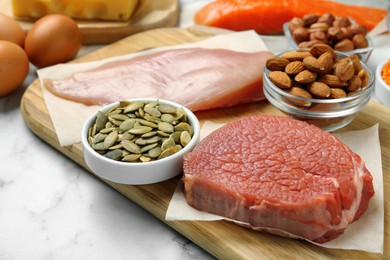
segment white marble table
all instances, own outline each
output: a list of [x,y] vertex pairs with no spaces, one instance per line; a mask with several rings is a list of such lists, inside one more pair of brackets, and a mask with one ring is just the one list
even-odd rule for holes
[[[212,256],[132,202],[73,162],[33,134],[24,123],[19,106],[24,91],[36,77],[33,66],[21,89],[11,95],[0,99],[0,234],[0,259],[171,259],[212,259]],[[369,64],[373,68],[384,56],[390,57],[390,51],[385,45],[385,39],[379,37],[376,41],[381,47],[375,50]],[[100,46],[83,47],[80,56]],[[275,39],[265,39],[266,43]],[[192,2],[183,0],[182,3]]]

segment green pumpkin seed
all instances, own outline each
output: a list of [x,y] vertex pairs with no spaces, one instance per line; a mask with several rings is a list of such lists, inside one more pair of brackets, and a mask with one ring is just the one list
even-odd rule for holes
[[114,145],[116,141],[118,136],[118,133],[115,129],[115,131],[113,131],[109,134],[107,136],[104,140],[104,149],[108,149],[109,148],[113,145]]
[[145,105],[144,102],[133,102],[131,103],[125,107],[124,112],[125,113],[133,112],[138,111],[138,109],[143,107]]
[[138,154],[142,153],[141,152],[141,148],[135,143],[131,141],[127,140],[123,140],[122,143],[123,147],[128,151],[131,153]]
[[128,154],[130,155],[125,155],[127,156],[123,157],[122,161],[127,162],[134,162],[138,160],[141,156],[141,154]]
[[161,119],[163,122],[167,122],[172,124],[173,123],[177,120],[176,119],[173,115],[169,114],[163,114],[161,115]]
[[96,125],[96,132],[98,132],[105,128],[106,123],[108,122],[108,118],[103,112],[99,111],[97,112]]
[[173,114],[176,113],[176,108],[170,105],[164,104],[159,104],[158,109],[161,113]]
[[166,133],[173,133],[174,131],[174,126],[171,124],[167,122],[161,122],[159,123],[158,124],[158,128],[161,132],[162,131]]
[[192,126],[185,122],[182,122],[180,123],[174,127],[175,131],[187,131],[192,137],[193,133],[193,129]]
[[104,153],[104,157],[114,160],[116,160],[120,159],[120,158],[122,154],[122,150],[118,149],[116,150],[110,151],[105,154]]
[[129,133],[134,134],[144,134],[149,132],[152,131],[152,128],[147,126],[141,126],[139,127],[130,129],[129,132]]
[[146,104],[145,104],[144,108],[153,108],[157,106],[158,104],[159,106],[159,102],[157,101],[153,101],[151,102],[150,102]]
[[175,142],[176,143],[180,143],[180,141],[181,131],[176,131],[178,132],[173,132],[172,135],[171,133],[169,137],[173,139]]
[[141,125],[146,126],[153,127],[151,128],[156,128],[158,127],[156,123],[148,121],[149,120],[142,119],[138,119],[138,121]]
[[154,148],[149,150],[148,155],[152,158],[158,158],[156,157],[160,156],[161,152],[161,147],[158,147],[158,146]]
[[141,149],[141,153],[143,153],[147,152],[152,149],[156,147],[157,147],[158,143],[152,143],[154,144],[147,145],[142,147]]
[[146,113],[152,116],[157,117],[161,117],[161,113],[157,108],[153,107],[145,107],[144,109],[145,113]]
[[116,114],[108,117],[115,120],[124,121],[125,121],[129,119],[129,117],[127,115],[123,114]]
[[160,159],[165,158],[176,153],[176,147],[174,146],[172,147],[170,147],[162,151],[160,155],[159,155],[157,159]]
[[175,142],[172,138],[169,138],[163,142],[161,146],[161,148],[163,151],[171,147],[175,147],[176,143]]
[[184,132],[181,132],[180,139],[180,143],[184,148],[191,140],[191,136],[189,132],[187,131],[183,131]]
[[141,138],[149,138],[154,136],[159,132],[157,131],[152,131],[141,135]]
[[119,125],[119,129],[120,133],[123,133],[129,130],[134,127],[135,121],[135,119],[132,119],[128,118],[128,119],[124,121]]
[[141,156],[139,159],[143,162],[150,162],[152,159],[149,157],[145,156]]

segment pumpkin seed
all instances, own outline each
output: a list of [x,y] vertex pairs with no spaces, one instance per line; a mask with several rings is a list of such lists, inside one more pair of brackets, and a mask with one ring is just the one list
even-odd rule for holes
[[152,149],[156,147],[157,147],[158,143],[152,143],[154,144],[147,145],[142,147],[140,151],[142,152],[140,153],[143,153],[147,152]]
[[144,134],[149,132],[152,131],[152,128],[147,126],[141,126],[139,127],[130,129],[129,132],[129,133],[134,134]]
[[103,112],[99,111],[97,112],[96,125],[96,132],[98,132],[103,129],[104,129],[107,122],[108,122],[108,118]]
[[125,113],[133,112],[138,110],[140,108],[144,106],[144,102],[133,102],[131,103],[125,107],[124,112]]
[[94,143],[98,143],[104,141],[104,140],[107,136],[107,134],[97,133],[93,138]]
[[141,138],[149,138],[154,136],[159,132],[157,131],[152,131],[141,135]]
[[143,162],[150,162],[152,159],[149,157],[145,156],[141,156],[139,159]]
[[173,114],[176,113],[176,108],[170,105],[164,104],[159,104],[158,109],[161,113]]
[[108,149],[109,148],[113,145],[114,145],[116,141],[118,136],[118,132],[116,131],[112,131],[111,133],[107,135],[108,136],[104,139],[103,144],[104,142],[104,149]]
[[159,154],[158,159],[166,158],[167,157],[174,154],[175,152],[176,154],[176,147],[174,146],[175,147],[170,147],[162,151],[160,155]]
[[121,133],[125,132],[129,130],[133,127],[135,123],[135,119],[132,119],[128,118],[128,119],[124,121],[119,125],[119,129],[120,133]]
[[104,153],[104,157],[115,160],[121,159],[120,158],[122,154],[122,150],[118,149],[112,151],[110,151],[105,154]]
[[171,114],[162,114],[161,116],[161,120],[165,122],[171,123],[171,124],[176,121],[176,118]]
[[127,162],[133,162],[138,160],[141,156],[141,154],[128,154],[130,155],[125,155],[127,156],[123,157],[122,161]]
[[172,139],[174,138],[169,138],[163,142],[161,146],[161,148],[163,151],[171,147],[174,147],[176,144],[174,140]]
[[123,142],[122,140],[122,144],[125,149],[131,153],[138,154],[142,153],[141,152],[141,149],[137,144],[133,142],[128,140],[124,140]]
[[111,116],[107,116],[110,118],[121,121],[125,121],[130,118],[126,115],[124,114],[115,114]]
[[156,147],[154,148],[149,150],[148,155],[152,158],[157,158],[161,153],[161,147]]
[[167,122],[161,122],[159,123],[158,124],[158,128],[161,132],[162,131],[166,133],[173,133],[174,131],[174,126],[171,124]]
[[185,122],[182,122],[180,123],[174,127],[175,131],[185,131],[189,132],[192,137],[193,133],[193,129],[192,126]]
[[146,113],[152,116],[157,117],[161,117],[161,112],[155,107],[144,107],[144,109],[145,113]]
[[156,123],[148,121],[149,120],[142,119],[138,119],[138,121],[141,125],[146,126],[153,127],[151,128],[156,128],[158,127]]
[[187,131],[183,131],[184,132],[181,132],[180,139],[180,143],[184,148],[191,140],[191,136],[189,132]]

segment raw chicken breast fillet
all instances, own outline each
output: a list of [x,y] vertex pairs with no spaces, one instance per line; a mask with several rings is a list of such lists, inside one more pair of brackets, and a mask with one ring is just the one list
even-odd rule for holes
[[187,107],[193,111],[211,109],[256,101],[264,99],[263,90],[263,71],[266,60],[274,55],[268,52],[245,53],[222,49],[184,48],[180,49],[172,49],[144,55],[121,61],[112,61],[92,70],[76,73],[68,78],[57,80],[44,80],[45,87],[54,94],[63,98],[90,105],[101,105],[125,99],[138,98],[159,98],[173,101]]

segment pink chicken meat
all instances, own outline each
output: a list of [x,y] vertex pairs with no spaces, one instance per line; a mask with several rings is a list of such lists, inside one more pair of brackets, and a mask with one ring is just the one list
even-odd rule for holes
[[254,229],[264,228],[272,233],[286,235],[286,233],[320,243],[327,242],[341,235],[350,223],[357,220],[365,212],[374,193],[372,177],[361,158],[335,137],[312,125],[286,117],[268,116],[255,116],[239,119],[215,131],[201,142],[194,150],[185,156],[183,164],[185,196],[189,205],[201,211],[205,211],[245,223]]
[[222,49],[184,48],[182,49],[173,49],[144,55],[121,61],[115,61],[107,63],[95,69],[83,72],[75,73],[71,77],[59,80],[45,80],[44,85],[52,93],[63,98],[89,105],[102,105],[124,99],[139,98],[158,98],[171,100],[185,106],[194,111],[211,109],[256,101],[264,99],[263,90],[263,70],[267,59],[274,55],[268,52],[245,53]]

